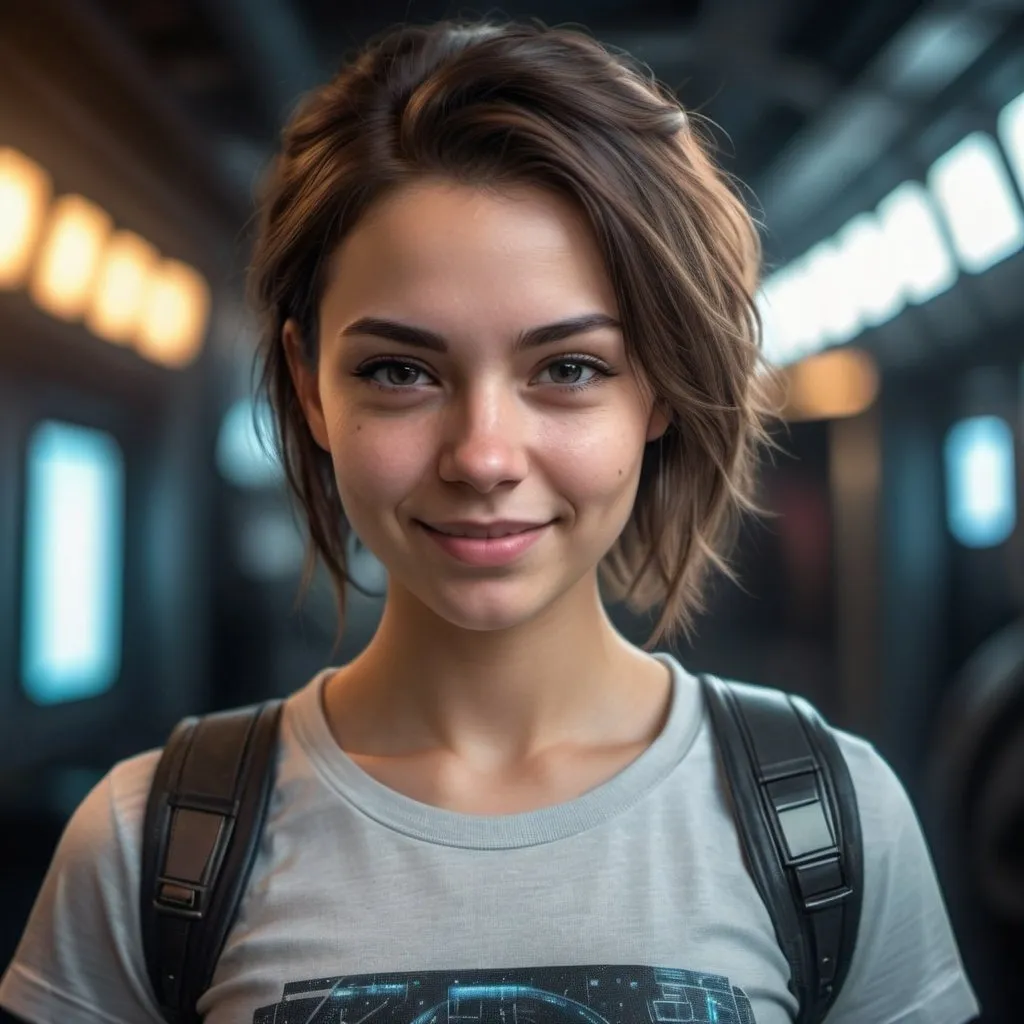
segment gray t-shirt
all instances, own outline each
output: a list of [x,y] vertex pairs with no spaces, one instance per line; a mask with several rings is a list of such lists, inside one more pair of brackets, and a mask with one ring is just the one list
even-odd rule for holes
[[[787,987],[788,970],[769,917],[746,870],[719,776],[698,683],[669,656],[658,655],[673,668],[673,699],[667,723],[655,743],[619,774],[576,799],[534,812],[488,817],[449,812],[406,798],[372,779],[336,746],[323,714],[321,674],[288,700],[282,722],[279,769],[269,820],[246,899],[200,1008],[209,1024],[504,1022],[706,1021],[775,1024],[791,1021],[797,1006]],[[137,905],[141,823],[157,754],[153,751],[117,765],[82,803],[65,832],[16,955],[0,984],[0,1004],[32,1022],[97,1021],[125,1024],[160,1021],[141,954]],[[851,973],[829,1019],[832,1024],[962,1024],[977,1013],[916,816],[897,778],[867,742],[840,732],[860,803],[865,847],[865,888],[861,928]]]

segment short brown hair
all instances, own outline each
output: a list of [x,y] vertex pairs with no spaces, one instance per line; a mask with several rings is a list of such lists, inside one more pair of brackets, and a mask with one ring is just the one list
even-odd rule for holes
[[714,165],[707,141],[673,95],[627,57],[613,53],[583,32],[531,24],[447,22],[425,27],[399,27],[370,43],[328,83],[308,95],[283,132],[282,148],[266,179],[250,281],[254,303],[265,320],[262,387],[274,409],[278,446],[289,483],[309,522],[307,581],[319,556],[331,574],[344,620],[347,530],[329,456],[313,441],[288,371],[281,332],[287,318],[297,321],[307,358],[317,358],[319,308],[327,259],[373,203],[397,187],[427,175],[485,187],[530,184],[566,195],[585,212],[601,250],[618,301],[630,362],[672,420],[662,438],[647,445],[632,517],[599,568],[603,594],[640,612],[662,607],[648,647],[692,625],[710,566],[728,571],[725,558],[739,511],[750,508],[758,443],[764,437],[762,392],[757,374],[760,330],[754,295],[761,269],[758,231],[725,174]]

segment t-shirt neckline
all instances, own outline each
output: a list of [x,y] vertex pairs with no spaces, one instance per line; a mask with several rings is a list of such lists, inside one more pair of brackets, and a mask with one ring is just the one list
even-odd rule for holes
[[565,839],[595,827],[628,810],[668,777],[688,753],[700,729],[702,716],[699,682],[668,652],[655,652],[653,656],[671,668],[672,686],[669,710],[663,729],[645,751],[609,779],[571,800],[534,810],[503,815],[478,815],[448,810],[418,801],[394,790],[370,776],[340,748],[332,735],[323,709],[322,690],[333,669],[325,669],[287,701],[284,718],[286,729],[291,730],[322,782],[360,812],[385,827],[415,839],[439,845],[472,849],[508,849],[538,845]]

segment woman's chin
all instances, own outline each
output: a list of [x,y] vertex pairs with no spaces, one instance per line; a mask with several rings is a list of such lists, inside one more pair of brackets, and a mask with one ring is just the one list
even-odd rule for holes
[[529,622],[536,616],[538,609],[520,607],[509,604],[486,607],[475,606],[463,606],[446,602],[444,606],[436,608],[434,612],[455,628],[472,632],[500,632],[510,630]]
[[456,628],[476,632],[495,632],[513,629],[533,620],[553,603],[538,594],[535,585],[518,586],[511,580],[490,582],[476,581],[470,586],[456,586],[420,596],[434,614]]

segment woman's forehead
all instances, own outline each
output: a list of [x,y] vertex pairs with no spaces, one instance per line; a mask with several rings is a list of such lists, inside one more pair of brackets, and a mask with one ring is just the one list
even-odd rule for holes
[[331,263],[325,285],[324,316],[384,314],[369,307],[383,302],[392,314],[402,311],[408,316],[428,314],[462,320],[480,316],[505,318],[521,328],[595,310],[615,315],[615,295],[596,244],[582,215],[558,196],[534,188],[500,192],[444,183],[414,185],[385,198],[342,242]]

